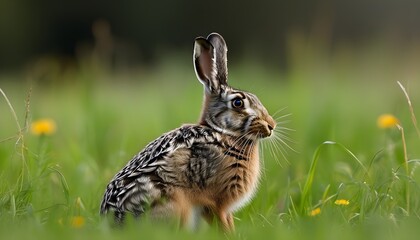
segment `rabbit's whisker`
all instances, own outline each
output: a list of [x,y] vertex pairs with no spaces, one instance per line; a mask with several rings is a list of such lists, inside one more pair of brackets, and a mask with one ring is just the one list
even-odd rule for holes
[[277,110],[277,111],[272,114],[273,118],[275,119],[277,114],[279,114],[283,111],[288,108],[287,106],[282,108],[281,108]]

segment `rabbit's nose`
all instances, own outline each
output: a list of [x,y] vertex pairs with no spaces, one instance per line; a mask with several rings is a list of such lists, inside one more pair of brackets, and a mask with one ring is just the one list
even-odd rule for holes
[[265,124],[263,124],[264,128],[265,128],[265,132],[264,137],[270,137],[273,133],[273,131],[275,127],[275,125],[273,125],[273,124],[269,122],[265,122]]
[[266,135],[271,136],[273,132],[273,129],[276,127],[274,126],[269,123],[267,124],[268,134]]

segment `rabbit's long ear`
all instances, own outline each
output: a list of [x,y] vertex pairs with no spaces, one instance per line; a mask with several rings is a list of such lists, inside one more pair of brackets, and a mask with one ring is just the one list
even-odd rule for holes
[[226,58],[227,50],[225,42],[219,34],[214,33],[209,35],[207,39],[200,37],[196,38],[194,46],[194,54],[193,58],[195,70],[197,77],[202,83],[205,87],[206,91],[211,92],[218,92],[221,85],[227,85],[227,63]]
[[227,48],[226,43],[222,36],[217,33],[211,33],[207,38],[207,39],[211,44],[214,48],[215,56],[215,61],[217,70],[216,71],[216,78],[221,85],[227,85],[228,72],[227,65],[227,53],[228,49]]

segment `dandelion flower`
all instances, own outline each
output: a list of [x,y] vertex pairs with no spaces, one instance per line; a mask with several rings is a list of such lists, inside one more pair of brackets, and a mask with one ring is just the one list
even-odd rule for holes
[[55,133],[56,129],[56,125],[54,120],[50,119],[41,119],[37,121],[36,121],[31,124],[31,130],[32,134],[37,135],[51,135]]
[[399,121],[394,115],[390,114],[384,114],[380,116],[379,116],[377,121],[378,127],[383,129],[395,127],[395,126],[399,125]]
[[321,213],[321,209],[319,207],[317,208],[316,208],[309,212],[309,216],[313,216],[312,217],[319,215]]
[[80,228],[84,226],[85,222],[85,218],[81,216],[74,216],[73,218],[72,216],[71,222],[71,226],[74,228]]
[[337,205],[343,205],[344,206],[349,205],[350,202],[348,200],[344,199],[337,199],[334,203]]

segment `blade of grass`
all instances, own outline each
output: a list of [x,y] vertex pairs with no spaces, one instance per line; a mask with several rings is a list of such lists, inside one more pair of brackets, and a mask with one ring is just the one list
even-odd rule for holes
[[0,92],[5,100],[13,116],[18,129],[18,131],[21,135],[22,129],[20,125],[18,120],[17,115],[11,103],[6,95],[2,89],[0,87]]
[[[404,166],[407,177],[408,179],[410,176],[410,172],[408,162],[408,157],[406,144],[404,132],[404,128],[401,125],[397,124],[397,127],[401,134],[403,148],[404,158]],[[407,180],[405,181],[406,189],[406,209],[408,215],[410,212],[410,198],[409,181]]]
[[63,174],[58,170],[54,168],[50,167],[48,167],[49,170],[54,172],[58,174],[60,178],[60,181],[62,188],[66,201],[66,202],[68,205],[70,200],[69,193],[69,188],[66,180]]
[[411,116],[411,119],[416,130],[416,132],[419,138],[420,138],[420,131],[417,125],[417,121],[416,116],[415,116],[413,107],[409,96],[404,86],[398,81],[397,82],[399,86],[402,90],[405,96],[406,97],[410,112]]
[[19,122],[16,112],[7,96],[1,88],[0,87],[0,92],[3,97],[5,100],[12,114],[16,124],[18,131],[18,133],[17,140],[15,144],[16,146],[20,145],[20,155],[22,159],[22,169],[18,181],[19,190],[21,191],[23,188],[24,181],[25,177],[25,171],[28,167],[27,168],[26,161],[24,151],[25,148],[24,143],[24,136],[23,131]]
[[11,208],[10,206],[11,210],[13,219],[16,215],[16,211],[17,213],[16,208],[16,202],[15,197],[16,196],[12,195],[10,200]]

